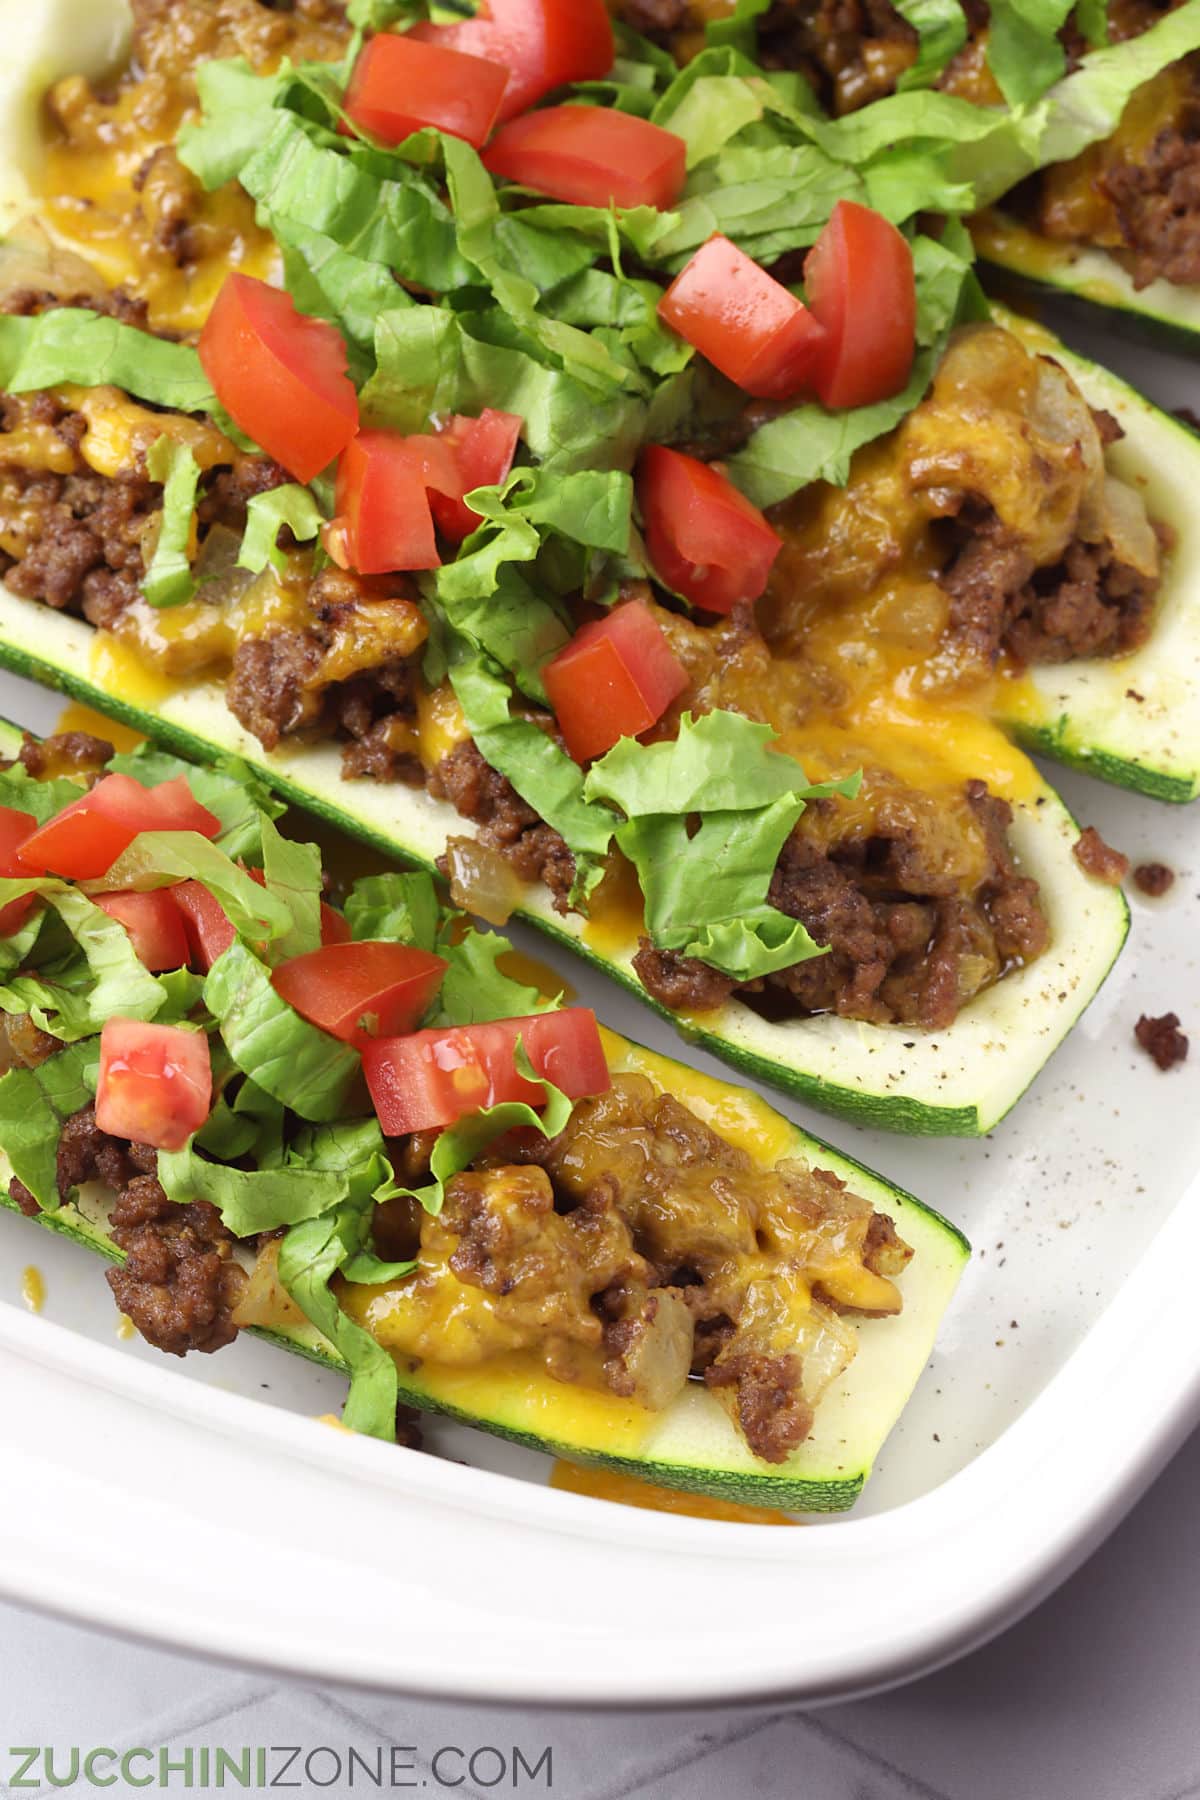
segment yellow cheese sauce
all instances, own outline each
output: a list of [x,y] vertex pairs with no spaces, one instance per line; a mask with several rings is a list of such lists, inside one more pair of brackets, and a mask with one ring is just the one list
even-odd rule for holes
[[720,1522],[775,1526],[798,1526],[800,1521],[777,1509],[744,1505],[668,1488],[603,1468],[586,1468],[561,1460],[555,1462],[549,1485],[555,1489],[633,1508]]
[[27,1309],[33,1313],[40,1313],[45,1302],[46,1292],[44,1279],[39,1269],[31,1265],[23,1270],[20,1289],[22,1300]]
[[62,709],[55,727],[56,734],[82,732],[110,742],[118,753],[128,753],[145,741],[144,735],[78,702],[71,702]]

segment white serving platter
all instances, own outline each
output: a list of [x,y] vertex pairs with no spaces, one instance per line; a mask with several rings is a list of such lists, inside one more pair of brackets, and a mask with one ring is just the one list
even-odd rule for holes
[[[0,1214],[0,1380],[6,1520],[0,1539],[0,1594],[180,1647],[318,1678],[461,1699],[615,1706],[844,1698],[903,1680],[960,1654],[1012,1621],[1068,1574],[1122,1516],[1200,1414],[1200,1313],[1190,1289],[1200,1218],[1200,1057],[1164,1076],[1132,1044],[1137,1015],[1174,1010],[1200,1034],[1200,808],[1173,809],[1055,772],[1077,814],[1134,857],[1168,862],[1180,876],[1165,902],[1135,901],[1132,943],[1102,995],[1012,1117],[982,1143],[928,1142],[863,1131],[793,1108],[806,1125],[918,1193],[961,1225],[977,1248],[930,1366],[855,1513],[792,1532],[638,1512],[548,1489],[549,1461],[456,1426],[433,1425],[428,1456],[357,1440],[316,1421],[341,1403],[336,1379],[256,1342],[178,1364],[118,1337],[99,1263],[14,1215]],[[561,971],[615,1028],[679,1055],[671,1030],[589,969],[560,962]],[[1109,360],[1164,403],[1200,405],[1200,371],[1107,343]],[[47,731],[59,715],[57,698],[0,675],[0,713]],[[39,1270],[47,1297],[36,1317],[20,1304],[26,1268]]]

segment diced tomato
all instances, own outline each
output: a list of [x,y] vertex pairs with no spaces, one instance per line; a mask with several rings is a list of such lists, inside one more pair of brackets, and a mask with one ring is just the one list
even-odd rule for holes
[[874,404],[901,392],[908,380],[915,355],[916,295],[912,249],[898,229],[880,214],[860,204],[839,200],[830,220],[805,261],[804,274],[809,303],[825,335],[814,369],[813,384],[823,405],[836,410]]
[[183,922],[189,946],[189,962],[206,974],[219,958],[235,941],[236,933],[231,921],[219,901],[200,882],[192,880],[184,882],[168,890]]
[[444,44],[420,41],[409,34],[382,33],[373,38],[358,57],[345,98],[345,111],[357,126],[387,145],[396,145],[420,129],[431,126],[481,149],[493,130],[508,83],[508,69]]
[[686,144],[677,135],[637,116],[604,107],[565,105],[532,112],[503,126],[482,159],[491,172],[563,202],[605,208],[612,204],[622,208],[649,206],[666,210],[678,200],[686,181]]
[[196,801],[184,775],[149,789],[128,775],[115,773],[104,776],[90,792],[63,810],[34,833],[17,851],[17,859],[26,873],[53,873],[75,881],[102,877],[140,833],[155,831],[192,831],[212,840],[221,833],[220,819]]
[[661,446],[652,446],[643,453],[637,471],[637,489],[651,561],[663,582],[703,610],[727,614],[738,604],[761,596],[782,543],[763,515],[717,468]]
[[255,278],[237,273],[228,275],[204,327],[199,344],[199,357],[218,398],[242,430],[301,483],[309,483],[337,458],[358,429],[358,400],[348,375],[346,344],[334,325],[299,314],[290,296]]
[[615,44],[610,18],[603,0],[484,0],[478,16],[452,25],[418,24],[409,35],[426,42],[438,43],[507,67],[511,74],[499,116],[505,121],[525,111],[551,91],[572,82],[601,79],[610,72],[615,58]]
[[[30,871],[19,861],[18,851],[38,827],[34,816],[13,808],[0,806],[0,877],[29,879]],[[0,936],[7,936],[16,932],[24,923],[36,903],[36,896],[30,895],[15,899],[0,909]]]
[[326,903],[321,902],[321,934],[322,944],[327,947],[346,944],[352,941],[352,929],[343,914]]
[[580,763],[602,755],[625,736],[635,737],[655,724],[688,684],[688,675],[645,603],[635,600],[617,607],[605,618],[585,625],[542,671],[547,693],[570,754]]
[[398,1036],[415,1030],[441,985],[448,965],[441,957],[401,944],[373,941],[341,944],[290,959],[275,970],[272,979],[277,993],[304,1018],[341,1041],[363,1048],[373,1038]]
[[117,1018],[105,1023],[100,1038],[100,1063],[95,1112],[97,1127],[110,1135],[165,1151],[179,1151],[206,1120],[211,1109],[213,1084],[209,1042],[204,1032]]
[[461,502],[461,477],[450,445],[436,436],[406,436],[386,431],[364,431],[354,438],[339,461],[336,490],[337,524],[343,528],[350,566],[363,575],[432,569],[441,566],[429,496],[431,488]]
[[450,447],[458,469],[461,492],[457,498],[431,489],[429,497],[437,527],[447,539],[458,544],[481,524],[481,517],[466,505],[462,496],[478,488],[501,485],[511,471],[524,422],[521,417],[488,408],[477,418],[454,415],[440,432],[441,439]]
[[189,944],[183,917],[168,888],[147,892],[125,892],[95,896],[95,905],[127,929],[136,953],[146,968],[152,972],[180,969],[189,963]]
[[581,1007],[556,1012],[465,1027],[427,1030],[409,1036],[371,1041],[363,1050],[363,1064],[371,1094],[384,1133],[395,1136],[447,1126],[465,1115],[502,1102],[523,1101],[537,1108],[545,1095],[519,1074],[514,1058],[519,1038],[535,1072],[575,1099],[607,1091],[611,1084],[594,1012]]
[[736,385],[758,398],[790,399],[808,384],[824,339],[821,323],[790,291],[722,235],[712,237],[693,257],[659,302],[658,315]]
[[[200,971],[206,973],[234,942],[237,934],[232,923],[220,902],[200,882],[188,881],[167,890],[183,919],[189,950],[188,961]],[[321,908],[321,933],[323,945],[329,946],[349,942],[351,935],[350,926],[340,912],[322,901]],[[251,878],[261,885],[266,884],[262,870],[250,870]]]

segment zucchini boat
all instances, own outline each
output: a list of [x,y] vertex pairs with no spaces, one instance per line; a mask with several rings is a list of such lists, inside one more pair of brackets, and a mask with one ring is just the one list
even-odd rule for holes
[[[593,925],[579,914],[560,915],[541,886],[527,886],[516,914],[618,981],[702,1047],[755,1078],[860,1124],[919,1135],[984,1136],[1011,1110],[1094,998],[1126,941],[1131,915],[1121,892],[1087,876],[1073,854],[1080,830],[1062,800],[1017,750],[1001,757],[1008,779],[996,785],[1014,807],[1013,842],[1023,869],[1039,883],[1051,933],[1050,948],[1033,964],[1011,972],[973,1000],[946,1031],[926,1033],[827,1016],[775,1024],[739,1000],[687,1019],[651,999],[632,966],[642,928],[637,916],[617,914]],[[449,839],[472,831],[453,808],[411,788],[345,781],[337,746],[283,745],[271,754],[231,716],[220,683],[170,684],[160,680],[85,623],[0,591],[0,664],[73,697],[196,761],[233,754],[254,767],[285,797],[391,857],[433,871]]]
[[[630,1218],[631,1244],[636,1240],[635,1212],[622,1212],[628,1204],[636,1209],[636,1196],[614,1200],[610,1183],[604,1201],[589,1197],[584,1206],[591,1223],[572,1241],[561,1220],[553,1216],[558,1254],[551,1264],[539,1264],[536,1231],[549,1229],[526,1215],[518,1243],[507,1240],[504,1228],[487,1232],[488,1254],[498,1269],[504,1258],[519,1250],[518,1259],[506,1266],[513,1278],[498,1283],[491,1262],[442,1262],[422,1230],[418,1260],[405,1265],[382,1265],[374,1255],[386,1245],[393,1255],[397,1230],[411,1231],[413,1219],[388,1223],[389,1236],[376,1238],[383,1231],[382,1213],[400,1203],[393,1199],[394,1185],[366,1200],[367,1215],[372,1221],[359,1238],[372,1255],[367,1268],[354,1269],[354,1257],[341,1257],[344,1276],[324,1296],[324,1311],[306,1286],[308,1243],[303,1257],[297,1252],[291,1276],[285,1272],[288,1237],[242,1230],[249,1204],[255,1208],[255,1226],[267,1224],[264,1207],[275,1206],[285,1226],[304,1232],[322,1224],[295,1183],[328,1181],[334,1168],[351,1170],[351,1195],[363,1122],[350,1119],[327,1126],[341,1145],[335,1158],[306,1143],[303,1122],[293,1115],[295,1057],[288,1059],[293,1074],[276,1076],[293,1098],[276,1109],[289,1147],[282,1163],[272,1162],[278,1174],[262,1173],[266,1186],[250,1199],[254,1177],[242,1174],[246,1160],[256,1169],[258,1152],[227,1139],[221,1150],[202,1130],[206,1159],[201,1161],[191,1148],[182,1153],[189,1159],[182,1175],[178,1155],[161,1148],[155,1160],[156,1181],[143,1160],[131,1165],[142,1170],[117,1202],[127,1210],[113,1221],[114,1188],[95,1177],[97,1159],[118,1152],[118,1138],[112,1137],[113,1076],[105,1076],[107,1029],[100,1039],[101,1073],[87,1075],[88,1054],[95,1040],[87,1036],[96,1024],[79,1017],[79,996],[83,990],[72,967],[58,961],[61,945],[56,938],[42,955],[46,926],[35,919],[19,951],[24,971],[15,980],[21,1000],[43,1010],[37,1015],[50,1028],[72,1038],[62,1056],[73,1068],[52,1082],[49,1077],[60,1066],[53,1046],[22,1017],[4,1028],[12,1070],[0,1087],[0,1141],[7,1147],[0,1161],[0,1202],[125,1268],[122,1272],[133,1287],[114,1287],[119,1303],[127,1305],[149,1341],[179,1351],[218,1348],[233,1334],[218,1330],[197,1295],[207,1276],[186,1274],[186,1257],[197,1256],[201,1266],[216,1247],[226,1259],[225,1270],[239,1263],[245,1271],[228,1295],[221,1284],[215,1290],[233,1323],[352,1377],[351,1406],[355,1404],[355,1382],[371,1387],[372,1395],[359,1394],[359,1427],[387,1436],[387,1410],[397,1399],[467,1422],[530,1447],[662,1484],[756,1506],[835,1512],[849,1506],[860,1491],[883,1439],[886,1437],[928,1359],[943,1314],[969,1254],[966,1240],[916,1200],[801,1131],[758,1098],[603,1031],[600,1041],[610,1084],[628,1082],[630,1094],[641,1093],[642,1134],[630,1151],[645,1174],[648,1153],[654,1163],[653,1127],[647,1137],[644,1124],[657,1104],[656,1096],[669,1096],[674,1148],[672,1174],[664,1163],[660,1201],[668,1209],[679,1168],[687,1165],[689,1155],[697,1152],[696,1180],[681,1196],[689,1219],[698,1219],[707,1205],[717,1205],[724,1219],[729,1205],[750,1203],[752,1170],[775,1171],[778,1164],[798,1171],[769,1188],[784,1209],[794,1191],[785,1182],[803,1179],[799,1171],[822,1171],[834,1178],[831,1186],[821,1174],[808,1192],[802,1217],[824,1248],[805,1251],[806,1284],[797,1289],[797,1310],[781,1312],[781,1318],[813,1321],[808,1341],[816,1373],[812,1375],[815,1410],[804,1406],[805,1422],[812,1425],[800,1446],[765,1461],[748,1444],[740,1386],[735,1404],[723,1405],[717,1390],[723,1385],[675,1379],[657,1402],[649,1401],[649,1387],[661,1378],[644,1359],[635,1382],[622,1385],[598,1380],[586,1347],[570,1354],[562,1347],[568,1343],[568,1284],[593,1280],[595,1270],[619,1270],[614,1284],[605,1287],[607,1303],[612,1308],[638,1276],[639,1255],[602,1247],[609,1239],[599,1237],[601,1212],[615,1206],[605,1230],[610,1237],[618,1219]],[[517,1121],[510,1106],[502,1116],[472,1115],[472,1163],[489,1141],[493,1148],[481,1174],[452,1175],[432,1157],[445,1179],[445,1214],[434,1218],[435,1203],[426,1189],[420,1201],[427,1213],[413,1215],[455,1234],[461,1252],[472,1228],[469,1212],[456,1213],[455,1183],[477,1181],[479,1195],[491,1191],[484,1184],[543,1170],[504,1168],[497,1135]],[[273,1080],[253,1041],[245,1035],[230,1035],[217,1010],[218,1032],[236,1061],[232,1075],[218,1076],[224,1084],[216,1109],[224,1111],[221,1134],[234,1116],[266,1118],[268,1091],[260,1083]],[[780,1257],[775,1281],[783,1292],[791,1293],[799,1266],[786,1263],[787,1212],[759,1212],[764,1247],[753,1253],[746,1279],[758,1279],[767,1273],[772,1255]],[[265,886],[248,892],[263,895],[292,909],[290,931],[296,930],[297,865],[271,862],[278,853],[267,849]],[[123,892],[125,860],[133,856],[138,866],[142,900],[170,901],[171,890],[145,885],[154,879],[155,856],[164,854],[142,838],[146,850],[129,849],[116,866],[109,887]],[[237,847],[254,856],[246,835],[251,816],[240,801],[227,811],[228,799],[210,773],[202,792],[205,801],[217,809],[214,820],[237,832]],[[614,1089],[609,1095],[618,1110],[606,1114],[591,1153],[601,1153],[607,1169],[618,1170],[622,1153],[622,1108],[628,1104]],[[67,1161],[55,1164],[52,1145],[48,1172],[45,1165],[46,1146],[28,1128],[34,1108],[54,1104]],[[161,758],[124,758],[118,779],[126,782],[125,802],[129,797],[129,775],[144,772],[154,787],[173,777]],[[569,1143],[562,1156],[585,1157],[590,1153],[587,1120],[579,1122],[579,1106],[567,1121],[567,1136],[556,1142]],[[369,1335],[375,1359],[390,1351],[397,1377],[390,1391],[386,1382],[380,1396],[378,1367],[365,1360],[356,1342]],[[687,1318],[676,1288],[650,1289],[650,1302],[637,1301],[650,1325],[658,1315],[654,1308],[672,1307]],[[823,1281],[822,1293],[835,1291],[843,1305],[859,1309],[853,1321],[836,1319],[815,1303],[811,1287]],[[442,1345],[442,1359],[413,1354],[413,1308],[421,1309],[422,1328]],[[217,1207],[228,1230],[223,1243],[211,1227],[192,1217],[201,1192]],[[899,1288],[878,1271],[884,1266],[863,1236],[869,1219],[890,1248],[886,1267],[899,1277]],[[368,900],[375,907],[393,907],[401,892],[416,915],[417,907],[412,889],[383,892],[373,877]],[[71,1109],[78,1104],[77,1080],[97,1090],[94,1113],[82,1119],[82,1131]],[[32,783],[19,768],[4,781],[5,799],[29,799]],[[205,935],[205,914],[193,906],[184,916],[198,926],[199,937],[190,936],[194,963],[201,950],[212,949]],[[146,1127],[140,1142],[152,1137],[161,1121],[143,1092],[139,1102],[139,1121]],[[222,836],[197,866],[205,869],[201,882],[224,879],[212,875],[222,842],[233,847],[232,835]],[[729,1280],[698,1251],[700,1267],[690,1278],[704,1291],[703,1282]],[[346,913],[363,938],[377,930],[381,915],[377,910],[367,926],[356,912],[353,888]],[[6,726],[0,729],[0,752],[20,753],[23,735]],[[570,1168],[546,1162],[562,1189],[564,1203],[570,1203]],[[560,1311],[547,1310],[548,1292],[541,1287],[548,1266],[557,1285]],[[47,740],[47,752],[58,758],[57,744],[77,760],[81,756],[78,740]],[[123,1250],[112,1241],[113,1222],[129,1228],[129,1208],[134,1205],[134,1237],[122,1236]],[[129,968],[119,975],[111,948],[104,954],[105,980],[129,980]],[[162,1230],[147,1269],[141,1232]],[[633,1370],[634,1352],[605,1337],[606,1355],[619,1354]],[[213,998],[212,979],[220,979],[221,956],[203,988],[203,1005],[219,1003]],[[497,979],[492,957],[470,965],[482,971],[481,986]],[[291,1198],[273,1199],[270,1183],[286,1178],[293,1183]],[[178,1018],[179,974],[162,977]],[[717,1165],[723,1170],[724,1198],[718,1204],[709,1185]],[[68,987],[74,998],[74,1011],[56,1014],[56,1002]],[[826,1228],[818,1222],[822,1196],[835,1196]],[[559,1347],[544,1357],[533,1348],[554,1333]],[[63,805],[64,770],[58,766],[53,804]],[[245,789],[249,778],[231,769],[227,787]],[[38,1211],[27,1181],[43,1188],[44,1210]],[[50,883],[44,891],[49,909],[64,883]],[[506,999],[513,990],[528,1004],[529,990],[501,986],[497,992]],[[237,1169],[227,1169],[220,1157],[242,1150]],[[173,852],[176,872],[193,852],[185,847]],[[785,1405],[775,1391],[764,1404],[766,1413]],[[146,971],[126,991],[144,996]],[[195,843],[195,835],[178,826],[180,847]],[[467,1169],[465,1146],[455,1152],[454,1168]],[[100,880],[87,884],[93,899],[105,899]],[[773,1350],[787,1361],[787,1344],[773,1337]],[[255,1089],[252,1101],[235,1084],[244,1079]],[[276,965],[277,985],[282,986],[288,957]],[[344,1220],[336,1228],[343,1234],[342,1249],[352,1248]],[[174,1204],[174,1219],[160,1204],[168,1192]],[[13,1181],[10,1147],[24,1180]],[[656,1227],[691,1232],[681,1211],[676,1227]],[[463,946],[455,930],[438,941]],[[822,1318],[835,1327],[831,1338],[822,1338]],[[334,1201],[331,1219],[341,1206],[358,1204],[353,1199]],[[201,1233],[200,1248],[188,1245],[190,1231]],[[67,889],[77,913],[82,893]],[[540,1016],[553,1021],[571,1018],[553,1011]],[[50,1207],[45,1182],[57,1185]],[[402,1148],[396,1140],[388,1144],[393,1159]],[[756,1430],[770,1430],[770,1418],[760,1419]],[[129,1181],[129,1175],[108,1175],[108,1182]],[[173,1281],[182,1283],[177,1312]],[[277,881],[277,870],[287,866],[287,882]],[[523,1299],[523,1283],[532,1283],[528,1302]],[[502,1228],[505,1214],[498,1209],[494,1223]],[[169,1266],[166,1274],[156,1258],[165,1255]],[[157,1199],[144,1191],[162,1184]],[[704,1241],[714,1245],[725,1226]],[[17,996],[10,989],[6,1005],[11,1009]],[[744,1328],[727,1322],[723,1329],[736,1332]],[[478,984],[473,997],[473,1008],[482,995]],[[692,1133],[692,1149],[684,1147],[686,1134]],[[449,1007],[448,988],[439,1004]],[[590,1310],[592,1335],[599,1329]],[[63,838],[56,840],[56,852],[62,854]],[[897,1244],[888,1219],[903,1241]],[[703,1317],[704,1308],[697,1307],[695,1317]]]
[[1200,793],[1200,605],[1197,600],[1200,560],[1194,502],[1200,477],[1200,436],[1157,408],[1117,376],[1068,350],[1061,341],[1037,324],[997,308],[997,317],[1031,349],[1052,357],[1066,368],[1091,406],[1115,416],[1125,436],[1108,451],[1111,471],[1144,494],[1149,514],[1174,536],[1149,642],[1131,655],[1036,666],[1021,685],[999,685],[997,719],[1027,748],[1105,780],[1164,801],[1189,802]]

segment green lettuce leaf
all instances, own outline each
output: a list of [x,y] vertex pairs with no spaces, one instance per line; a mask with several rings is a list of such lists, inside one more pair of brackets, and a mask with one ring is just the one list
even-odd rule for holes
[[[231,1101],[226,1090],[219,1093],[208,1119],[194,1138],[195,1146],[220,1163],[232,1163],[248,1156],[257,1170],[279,1167],[284,1161],[283,1138],[285,1108],[282,1103],[250,1081],[242,1078]],[[213,1050],[225,1057],[224,1046],[218,1038]]]
[[98,1045],[91,1041],[73,1045],[35,1068],[14,1067],[0,1079],[0,1149],[8,1158],[15,1176],[30,1190],[45,1212],[55,1212],[61,1203],[57,1184],[57,1147],[63,1123],[71,1116],[90,1104],[94,1096],[98,1069]]
[[[0,983],[0,1011],[30,1014],[40,1029],[67,1043],[95,1035],[111,1016],[150,1021],[163,1011],[169,992],[139,961],[126,928],[97,907],[80,891],[49,880],[32,891],[40,891],[64,927],[73,947],[67,959],[39,968],[35,974],[18,974]],[[15,896],[7,889],[31,891],[28,883],[2,882],[6,900]]]
[[210,192],[238,178],[243,167],[261,147],[273,128],[276,104],[286,79],[286,70],[270,77],[259,76],[244,58],[202,61],[194,73],[202,110],[200,121],[186,123],[177,135],[176,150],[180,160]]
[[170,410],[189,412],[214,412],[217,404],[196,352],[191,346],[169,342],[85,309],[62,308],[34,317],[0,316],[0,388],[12,393],[30,392],[70,383],[90,388],[111,383],[136,398]]
[[422,172],[394,157],[359,146],[343,150],[316,140],[313,126],[290,111],[277,111],[269,137],[239,173],[242,185],[258,203],[260,221],[272,229],[280,221],[295,221],[325,237],[361,261],[383,265],[405,281],[439,294],[470,285],[479,275],[460,253],[455,218]]
[[150,478],[164,485],[160,530],[152,559],[143,581],[142,591],[150,606],[161,609],[188,603],[196,593],[189,555],[201,470],[191,448],[164,434],[152,445],[145,459]]
[[283,837],[273,822],[264,819],[262,827],[263,865],[267,892],[287,908],[291,918],[290,929],[270,944],[271,961],[277,963],[320,949],[322,940],[321,918],[322,862],[319,847]]
[[500,959],[512,949],[511,942],[501,935],[470,928],[456,944],[444,941],[438,948],[449,964],[436,1011],[428,1021],[431,1026],[454,1026],[530,1016],[540,1012],[558,1010],[563,996],[548,1001],[537,988],[518,982],[498,968]]
[[357,1052],[307,1022],[278,996],[271,982],[269,969],[240,940],[219,958],[205,980],[204,1001],[218,1023],[225,1044],[236,1066],[262,1089],[305,1119],[318,1122],[334,1121],[345,1113],[361,1074],[361,1060]]
[[627,815],[616,834],[618,845],[637,870],[645,902],[647,929],[655,945],[702,961],[745,982],[821,953],[803,926],[768,904],[767,894],[779,855],[809,798],[829,793],[856,793],[859,779],[812,785],[796,760],[771,748],[773,730],[735,713],[718,711],[699,717],[683,714],[677,739],[647,746],[626,738],[592,767],[584,787],[589,800],[606,799]]
[[432,877],[422,872],[410,873],[389,872],[362,878],[356,882],[345,902],[345,914],[355,942],[375,940],[401,942],[431,953],[438,948],[438,938],[443,912]]
[[218,1211],[226,1227],[237,1237],[244,1238],[316,1218],[346,1199],[350,1186],[344,1174],[292,1163],[275,1169],[246,1171],[205,1160],[191,1144],[176,1152],[158,1152],[158,1177],[170,1199],[183,1204],[198,1199],[209,1201]]
[[1066,72],[1066,56],[1058,34],[1070,14],[1074,0],[990,0],[987,62],[1007,102],[1013,107],[1026,107],[1053,86]]
[[350,1428],[392,1442],[395,1434],[397,1395],[396,1367],[390,1355],[343,1312],[330,1285],[337,1273],[365,1268],[372,1279],[394,1278],[408,1269],[395,1264],[384,1278],[378,1274],[381,1265],[370,1249],[371,1221],[375,1203],[391,1195],[395,1186],[376,1119],[347,1122],[301,1136],[294,1153],[309,1171],[328,1171],[346,1183],[347,1198],[325,1215],[293,1226],[281,1244],[278,1265],[281,1282],[302,1311],[336,1348],[350,1370],[352,1380],[343,1419]]
[[317,537],[324,522],[324,515],[309,489],[295,484],[286,485],[251,497],[247,511],[247,524],[236,566],[258,573],[263,572],[269,563],[279,571],[287,567],[287,556],[278,546],[278,534],[283,527],[288,527],[298,542],[307,542]]
[[81,797],[81,789],[77,784],[67,779],[42,780],[31,776],[21,762],[15,762],[10,769],[0,771],[0,804],[26,813],[34,817],[39,825],[44,824],[65,807]]
[[895,0],[896,10],[918,33],[918,54],[916,62],[902,74],[897,86],[901,92],[930,86],[943,71],[967,40],[967,22],[960,0]]
[[293,1227],[281,1243],[278,1262],[280,1281],[303,1313],[336,1349],[350,1371],[350,1389],[342,1418],[349,1428],[391,1443],[395,1437],[398,1386],[396,1366],[389,1353],[343,1311],[329,1285],[340,1270],[363,1252],[363,1210],[348,1202],[328,1214]]

